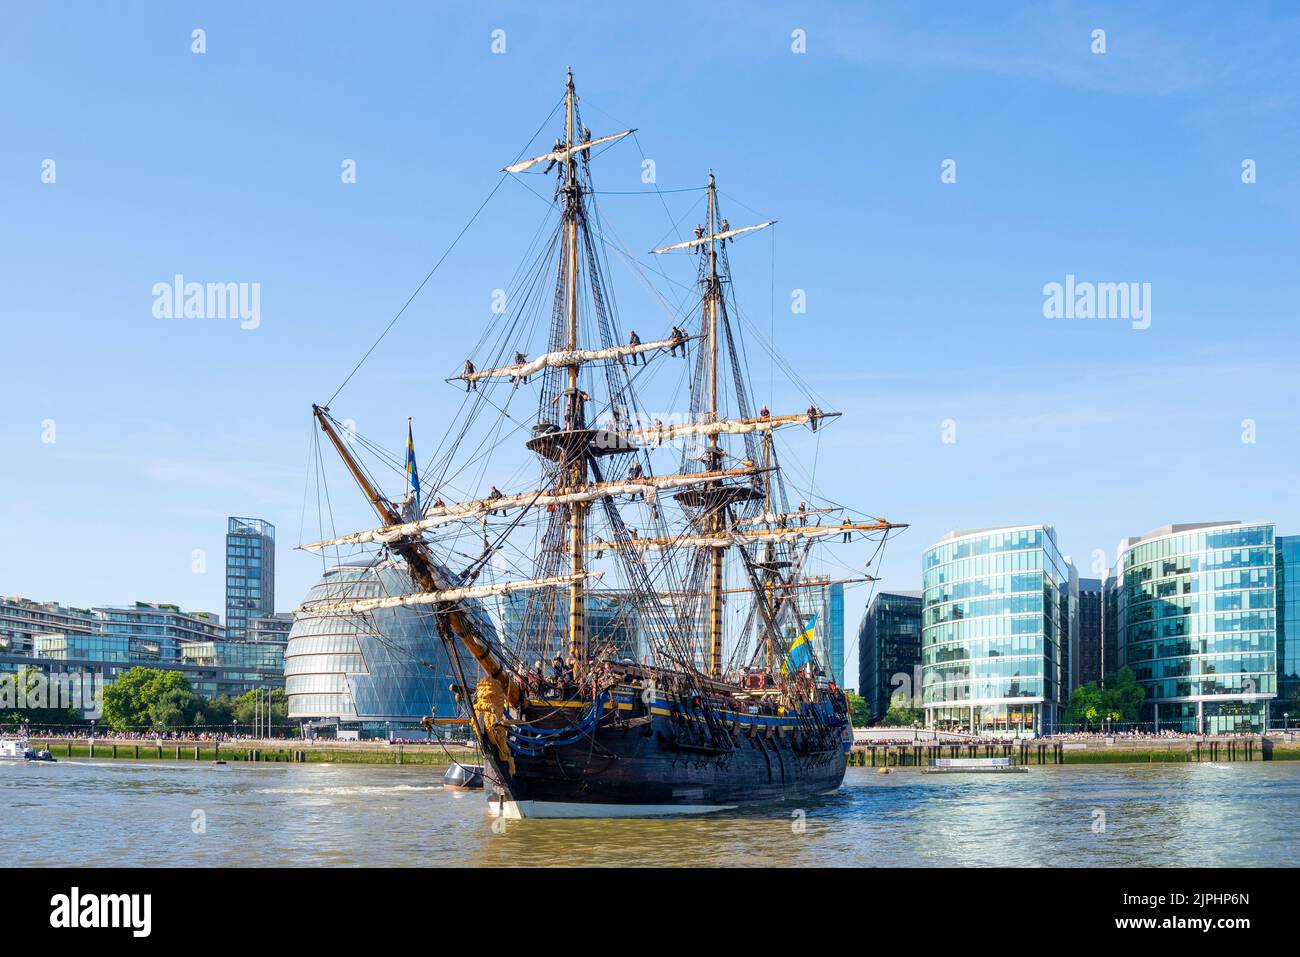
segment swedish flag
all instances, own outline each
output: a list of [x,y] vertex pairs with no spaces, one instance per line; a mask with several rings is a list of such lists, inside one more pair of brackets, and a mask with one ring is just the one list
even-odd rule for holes
[[791,670],[797,670],[812,660],[815,637],[815,627],[818,615],[814,615],[807,625],[805,629],[795,640],[792,644],[786,659],[786,669]]
[[406,470],[411,487],[414,493],[417,511],[421,506],[421,500],[420,485],[413,441],[413,436],[411,422],[408,417],[408,439],[406,453]]

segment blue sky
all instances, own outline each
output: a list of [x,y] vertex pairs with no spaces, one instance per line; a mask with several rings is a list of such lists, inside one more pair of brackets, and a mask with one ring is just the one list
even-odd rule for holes
[[[740,303],[825,401],[846,417],[800,449],[824,495],[911,525],[885,557],[885,587],[916,588],[921,550],[949,529],[1046,520],[1087,576],[1096,550],[1169,521],[1268,518],[1297,533],[1297,230],[1300,226],[1300,13],[1285,4],[865,4],[659,3],[648,5],[465,4],[9,3],[0,8],[0,450],[0,592],[86,605],[151,599],[221,612],[224,517],[262,516],[279,527],[279,606],[292,609],[320,570],[320,560],[289,548],[316,531],[314,495],[305,496],[311,401],[325,401],[431,267],[561,95],[565,64],[573,64],[588,123],[599,133],[634,125],[639,133],[602,156],[595,175],[603,190],[640,190],[642,152],[655,160],[661,189],[699,186],[712,166],[736,221],[772,216],[780,225],[733,252]],[[508,182],[334,406],[398,448],[409,413],[420,435],[440,433],[459,399],[444,381],[471,348],[545,209],[524,187]],[[261,283],[261,324],[154,318],[151,287],[179,273],[192,280]],[[1043,317],[1043,287],[1070,274],[1082,280],[1151,283],[1151,324]],[[658,198],[608,195],[601,212],[637,250],[673,235]],[[658,308],[630,271],[613,276],[625,326]],[[693,223],[696,194],[667,194],[671,214]],[[339,525],[367,520],[360,504],[334,496]],[[807,314],[790,313],[791,290],[806,290]],[[848,627],[855,629],[864,594],[849,596]],[[340,183],[342,160],[357,161],[357,183]],[[191,53],[192,29],[206,30],[207,53]],[[777,383],[774,410],[801,397]],[[193,550],[208,551],[207,573],[192,572]],[[1093,30],[1106,30],[1106,53],[1091,53]],[[793,30],[806,31],[807,53],[791,52]],[[956,160],[957,182],[940,182],[945,159]],[[1257,183],[1242,183],[1244,159],[1256,161]],[[491,52],[494,29],[505,30],[506,53]],[[56,161],[56,182],[42,183],[44,160]],[[1256,442],[1242,442],[1244,419],[1255,421]],[[949,418],[958,441],[940,441]]]

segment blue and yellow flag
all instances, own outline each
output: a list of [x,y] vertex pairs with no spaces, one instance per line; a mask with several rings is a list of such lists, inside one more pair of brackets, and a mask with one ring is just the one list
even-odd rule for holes
[[812,660],[813,646],[815,639],[815,627],[817,619],[816,613],[808,623],[805,629],[795,640],[792,644],[784,666],[783,670],[797,670]]
[[410,420],[408,418],[408,438],[406,454],[406,469],[411,487],[414,493],[417,510],[421,508],[421,500],[420,485],[413,441],[413,434]]

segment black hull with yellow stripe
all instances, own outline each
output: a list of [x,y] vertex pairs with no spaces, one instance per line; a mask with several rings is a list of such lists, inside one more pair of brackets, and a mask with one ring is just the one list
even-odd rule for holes
[[491,813],[508,818],[555,817],[633,817],[711,813],[761,803],[799,801],[835,790],[843,781],[851,731],[842,694],[833,692],[792,712],[765,715],[719,707],[702,708],[697,700],[622,684],[597,702],[530,699],[510,736],[508,757],[488,748],[485,755],[485,789]]

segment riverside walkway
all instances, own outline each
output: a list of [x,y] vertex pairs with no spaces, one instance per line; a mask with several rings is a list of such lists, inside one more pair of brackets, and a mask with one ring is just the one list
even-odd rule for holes
[[163,738],[139,739],[34,736],[29,739],[33,747],[48,749],[55,758],[95,758],[147,760],[238,761],[285,763],[342,763],[446,766],[453,761],[476,762],[476,751],[458,744],[369,741],[336,741],[275,738],[214,741]]
[[1011,757],[1020,765],[1067,765],[1129,763],[1300,760],[1300,733],[1278,733],[1267,735],[1240,735],[1195,737],[1133,736],[1023,739],[1012,741],[964,740],[959,742],[887,741],[856,743],[849,757],[849,765],[882,768],[927,767],[931,759]]

